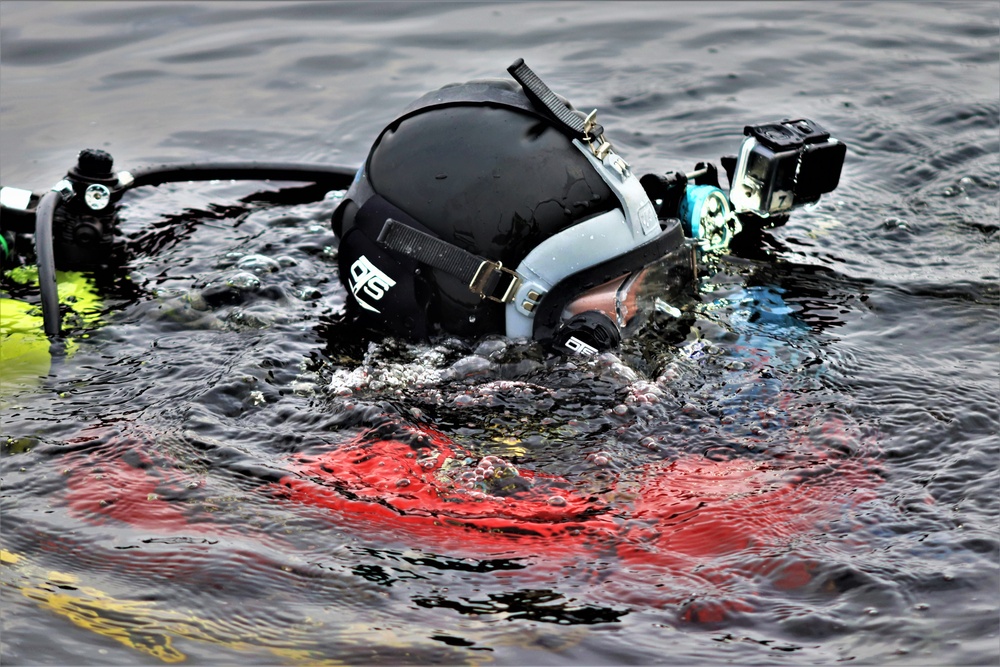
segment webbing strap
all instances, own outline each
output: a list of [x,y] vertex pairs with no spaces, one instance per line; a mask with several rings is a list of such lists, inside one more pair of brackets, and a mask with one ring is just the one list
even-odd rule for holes
[[[434,236],[427,234],[393,218],[387,218],[377,240],[380,245],[388,249],[445,272],[459,279],[467,285],[470,291],[482,298],[487,298],[500,303],[506,303],[512,300],[522,279],[513,271],[503,267],[501,262],[488,260],[476,255]],[[507,285],[502,284],[506,277]]]
[[564,102],[527,66],[523,59],[519,58],[506,69],[510,74],[522,87],[526,93],[534,102],[548,111],[551,115],[568,129],[577,134],[582,138],[588,135],[584,120],[568,108]]
[[596,109],[583,120],[557,95],[519,58],[507,70],[520,85],[525,94],[535,106],[546,112],[550,120],[555,121],[555,125],[570,135],[587,143],[592,153],[600,160],[613,150],[612,145],[604,139],[604,128],[596,122]]

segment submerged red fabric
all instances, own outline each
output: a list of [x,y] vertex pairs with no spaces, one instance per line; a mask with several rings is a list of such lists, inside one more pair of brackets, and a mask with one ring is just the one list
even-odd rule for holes
[[[794,543],[822,533],[823,527],[869,499],[878,480],[862,460],[814,452],[790,460],[712,459],[696,454],[648,465],[609,481],[597,492],[559,477],[520,469],[497,457],[477,459],[438,433],[414,428],[414,437],[403,440],[368,434],[319,454],[294,456],[287,461],[280,482],[264,484],[262,490],[294,512],[298,506],[381,544],[396,544],[459,557],[531,559],[534,564],[556,568],[612,559],[635,578],[675,578],[662,592],[644,593],[644,604],[678,603],[678,594],[695,583],[709,587],[693,597],[712,598],[703,591],[719,587],[745,557],[754,556],[755,570],[742,576],[763,577],[779,588],[801,586],[809,583],[809,562],[782,557]],[[218,526],[190,516],[185,504],[170,500],[170,490],[180,491],[192,481],[172,465],[161,465],[132,451],[132,461],[103,457],[88,473],[69,476],[68,503],[72,511],[93,521],[118,521],[162,532],[234,532],[234,526]],[[750,610],[746,603],[720,594],[717,603],[687,605],[682,615],[687,620],[719,621],[729,613]],[[642,587],[628,586],[620,576],[621,600]]]

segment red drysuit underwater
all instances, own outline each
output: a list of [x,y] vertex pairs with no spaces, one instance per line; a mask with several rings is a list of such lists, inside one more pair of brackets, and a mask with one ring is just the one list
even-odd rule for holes
[[[679,606],[682,620],[717,623],[733,612],[752,611],[752,603],[727,595],[727,580],[751,577],[782,589],[809,584],[811,561],[795,556],[795,544],[822,538],[828,524],[840,521],[872,497],[878,479],[865,459],[810,448],[791,457],[764,460],[743,458],[716,459],[697,454],[651,463],[595,486],[515,467],[497,456],[474,457],[441,434],[425,428],[405,426],[406,437],[384,437],[385,429],[369,431],[322,453],[290,456],[258,490],[290,512],[318,516],[379,545],[399,545],[456,558],[501,558],[531,560],[533,576],[552,576],[564,567],[586,568],[589,563],[616,562],[616,572],[603,585],[616,602],[658,607]],[[190,476],[172,463],[139,454],[134,448],[104,448],[90,455],[89,465],[75,464],[68,479],[68,503],[72,512],[92,522],[120,522],[158,533],[226,534],[235,527],[213,524],[170,496],[190,483]],[[826,428],[834,433],[841,426],[831,422]]]

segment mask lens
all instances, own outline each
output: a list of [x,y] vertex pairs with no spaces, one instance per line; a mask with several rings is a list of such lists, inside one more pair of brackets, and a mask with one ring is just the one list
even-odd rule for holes
[[619,306],[619,295],[632,276],[624,275],[598,286],[582,294],[568,304],[563,314],[563,319],[567,320],[572,317],[588,311],[594,311],[602,313],[621,326],[621,310]]
[[563,321],[567,322],[588,312],[597,312],[607,317],[617,328],[621,336],[633,333],[654,312],[660,312],[675,317],[680,316],[680,310],[673,304],[680,299],[685,289],[690,288],[693,277],[688,252],[673,252],[641,270],[614,279],[585,292],[567,304],[563,312]]

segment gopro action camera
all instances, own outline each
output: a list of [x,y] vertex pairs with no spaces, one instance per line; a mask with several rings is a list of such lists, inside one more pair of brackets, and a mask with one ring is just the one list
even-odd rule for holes
[[773,215],[782,215],[801,205],[814,202],[837,187],[846,153],[846,145],[833,138],[817,124],[807,119],[798,119],[745,127],[744,132],[746,137],[739,152],[730,194],[730,200],[736,213],[752,213],[763,218]]

